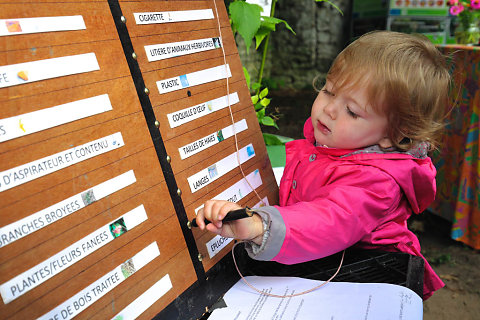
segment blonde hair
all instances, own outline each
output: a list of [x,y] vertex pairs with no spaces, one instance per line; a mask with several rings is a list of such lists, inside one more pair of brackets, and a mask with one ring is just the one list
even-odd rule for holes
[[438,135],[443,126],[443,120],[447,109],[450,75],[446,67],[445,58],[426,37],[387,31],[376,31],[364,35],[352,43],[340,53],[334,61],[326,77],[332,82],[335,91],[354,89],[359,86],[366,86],[370,105],[375,111],[386,115],[388,119],[387,135],[396,148],[402,150],[407,150],[421,141],[429,142],[431,149],[438,147]]

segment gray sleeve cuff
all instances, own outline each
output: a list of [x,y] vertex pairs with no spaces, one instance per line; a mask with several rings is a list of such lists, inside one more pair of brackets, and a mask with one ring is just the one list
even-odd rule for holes
[[273,259],[280,251],[284,241],[286,232],[285,224],[281,215],[277,208],[270,206],[255,208],[255,212],[260,215],[264,223],[264,228],[266,226],[261,245],[258,245],[252,242],[246,242],[245,248],[250,257],[257,260],[269,261]]

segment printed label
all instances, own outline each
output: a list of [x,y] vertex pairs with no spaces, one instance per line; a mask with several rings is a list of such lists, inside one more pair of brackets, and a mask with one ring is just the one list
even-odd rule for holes
[[231,76],[229,65],[222,65],[215,67],[171,78],[158,81],[156,83],[160,94],[162,94],[174,91],[193,86],[195,86],[218,80],[227,78]]
[[238,151],[238,159],[237,156],[237,152],[234,153],[221,160],[205,169],[187,178],[192,194],[199,190],[206,186],[220,177],[229,172],[238,166],[240,161],[241,164],[247,161],[255,156],[255,152],[252,143],[243,148]]
[[[234,132],[233,125],[231,125],[220,130],[186,145],[178,149],[182,160],[200,152],[220,142],[233,136]],[[245,119],[243,119],[235,124],[235,131],[237,134],[243,131],[248,129],[247,124]]]
[[6,226],[0,228],[0,247],[5,246],[49,225],[64,218],[65,217],[76,212],[85,207],[136,182],[136,179],[133,170],[130,171],[111,179],[62,201]]
[[87,143],[32,162],[9,169],[0,173],[0,192],[7,190],[57,171],[96,156],[124,146],[124,144],[121,132],[116,133]]
[[171,43],[150,45],[144,46],[146,52],[147,58],[149,62],[162,60],[165,59],[180,56],[221,48],[221,41],[219,37],[215,38],[210,38],[186,41]]
[[[244,178],[243,178],[230,187],[214,197],[212,199],[220,200],[224,200],[236,203],[246,196],[252,192],[252,188],[255,189],[262,185],[261,175],[260,177],[259,169],[257,169],[249,174]],[[195,214],[197,214],[199,209],[203,208],[203,205],[195,209]]]
[[[218,235],[216,236],[206,243],[206,247],[209,254],[210,259],[214,257],[217,254],[230,243],[235,239],[231,238],[228,238]],[[265,198],[254,206],[251,208],[257,208],[259,207],[268,205],[268,200],[266,196]]]
[[217,111],[239,102],[239,98],[237,92],[203,103],[168,114],[167,115],[168,120],[171,128],[174,128]]
[[213,19],[214,17],[212,9],[202,9],[198,10],[173,11],[159,12],[152,12],[134,13],[134,17],[137,24],[152,24],[165,23],[182,22],[200,20]]

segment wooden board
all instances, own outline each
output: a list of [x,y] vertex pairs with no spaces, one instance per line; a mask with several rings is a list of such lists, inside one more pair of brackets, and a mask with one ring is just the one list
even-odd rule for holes
[[[205,276],[231,249],[232,243],[209,257],[207,245],[215,235],[186,228],[186,221],[194,218],[196,208],[244,179],[238,163],[206,186],[193,192],[188,181],[189,177],[216,164],[247,146],[250,159],[240,166],[247,175],[255,171],[262,180],[255,193],[251,190],[239,199],[229,199],[251,207],[264,198],[271,204],[277,203],[278,191],[256,116],[252,105],[223,0],[150,1],[132,0],[121,1],[89,0],[62,2],[55,0],[29,0],[20,4],[0,1],[0,23],[13,26],[2,36],[0,27],[0,76],[10,77],[0,81],[0,138],[8,120],[25,131],[0,143],[0,288],[16,297],[0,301],[1,317],[22,319],[37,318],[59,307],[56,317],[63,320],[77,314],[81,318],[110,318],[121,312],[161,279],[171,284],[154,302],[143,306],[138,319],[150,319],[172,305],[192,288],[201,288],[209,279]],[[138,209],[146,213],[146,218],[119,237],[111,240],[90,253],[73,258],[66,268],[54,273],[52,259],[68,248],[72,248],[114,221]],[[98,297],[89,302],[83,291],[152,243],[159,252],[143,266]],[[55,18],[80,15],[86,28],[26,33],[26,19],[40,23],[38,18],[49,18],[49,28],[58,28]],[[43,263],[50,263],[51,276],[36,272],[39,283],[19,294],[17,289],[6,285],[18,276],[27,279],[29,270],[35,270]],[[134,14],[159,12],[176,20],[175,12],[191,12],[188,20],[137,25]],[[199,84],[190,83],[177,90],[163,93],[157,83],[174,77],[188,77],[197,72],[206,72]],[[199,105],[208,106],[210,112],[174,127],[168,120],[171,115]],[[105,102],[105,95],[112,108],[72,117],[62,110],[74,104],[82,110],[88,106],[86,99]],[[155,58],[145,46],[173,46],[184,43],[185,52],[169,57]],[[181,155],[182,147],[216,133],[218,141],[185,157]],[[93,66],[88,71],[82,70],[83,62],[78,62],[78,71],[63,71],[76,64],[61,65],[69,56],[84,62],[87,57]],[[128,174],[130,181],[126,185],[99,190],[103,184]],[[207,81],[213,68],[226,70],[227,63],[232,76]],[[231,103],[211,112],[212,102],[228,95],[235,98]],[[235,122],[241,122],[244,128],[233,136],[219,137]],[[104,145],[84,147],[107,137],[113,137],[106,152],[101,151]],[[194,318],[199,318],[207,306],[198,305],[191,311]],[[210,11],[212,17],[199,19],[192,10]],[[67,152],[80,154],[74,162],[67,164]],[[42,160],[54,157],[64,158],[55,164]],[[208,301],[212,303],[224,292],[216,292]],[[34,78],[35,68],[43,71],[39,80]],[[32,119],[41,124],[39,129],[31,129]],[[195,47],[194,41],[209,43],[206,47]],[[212,41],[220,37],[223,49]],[[19,64],[22,72],[12,71]],[[75,200],[81,195],[84,205]],[[49,124],[58,117],[59,123]]]

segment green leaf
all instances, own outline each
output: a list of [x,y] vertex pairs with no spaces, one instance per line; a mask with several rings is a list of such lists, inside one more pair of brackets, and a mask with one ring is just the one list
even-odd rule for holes
[[[260,28],[262,28],[266,29],[270,31],[275,31],[276,29],[276,24],[278,24],[270,19],[272,18],[263,16],[260,18],[262,18]],[[269,19],[266,19],[267,18]]]
[[274,120],[270,117],[269,116],[265,116],[261,119],[261,123],[264,125],[269,126],[274,126],[275,124]]
[[266,145],[283,145],[282,141],[279,139],[277,135],[267,133],[263,133],[263,135],[264,141]]
[[295,31],[294,31],[288,23],[284,20],[278,18],[265,16],[263,16],[261,17],[262,21],[262,26],[269,27],[272,25],[273,25],[273,27],[272,31],[275,31],[275,25],[280,24],[278,23],[283,23],[287,29],[296,35]]
[[234,27],[244,40],[246,45],[247,51],[248,52],[253,38],[260,26],[260,15],[263,10],[259,5],[249,3],[241,1],[233,1],[229,6],[229,11]]
[[263,137],[266,144],[267,145],[283,145],[287,142],[294,140],[294,139],[287,137],[273,134],[267,133],[263,133]]
[[259,100],[259,99],[258,95],[253,95],[255,96],[251,96],[252,103],[255,105]]
[[261,109],[256,112],[258,120],[263,122],[263,118],[265,117],[265,108],[263,108]]
[[317,2],[325,2],[329,4],[335,8],[342,16],[344,15],[342,10],[336,5],[330,1],[328,0],[314,0]]
[[263,108],[263,109],[266,108],[259,103],[256,103],[254,106],[255,110],[257,111]]
[[252,84],[252,88],[251,89],[256,91],[257,90],[259,89],[261,85],[259,84],[261,83],[255,82]]
[[247,86],[250,90],[250,82],[251,80],[248,70],[244,67],[243,66],[243,70],[245,78],[247,83]]
[[265,38],[271,31],[261,26],[255,35],[256,45],[256,49],[258,49],[260,45]]
[[262,99],[267,96],[269,91],[268,92],[268,88],[264,88],[259,94],[260,99]]
[[265,107],[267,107],[270,103],[271,99],[266,98],[262,98],[264,99],[261,99],[260,104]]

